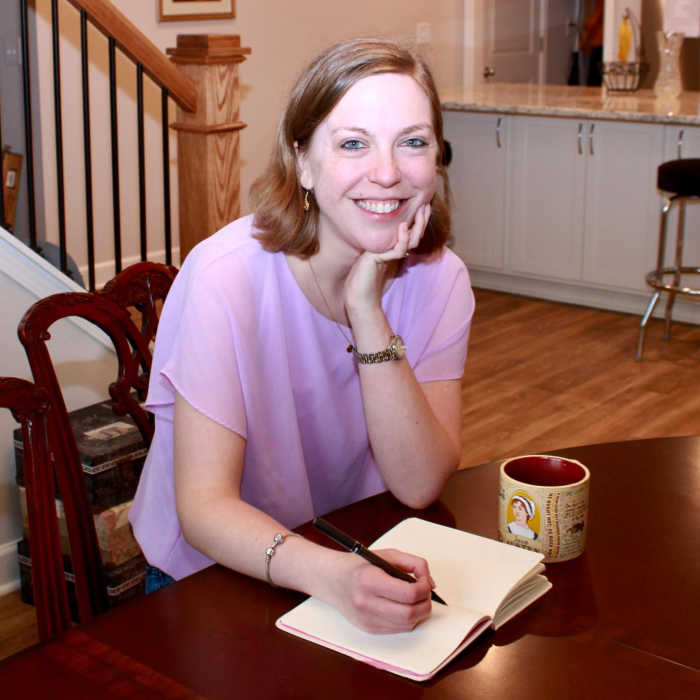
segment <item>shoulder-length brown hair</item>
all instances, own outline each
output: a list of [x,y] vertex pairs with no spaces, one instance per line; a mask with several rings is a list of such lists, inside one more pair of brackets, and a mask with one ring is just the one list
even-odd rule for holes
[[350,88],[362,78],[383,73],[405,74],[415,79],[429,98],[438,150],[436,166],[443,182],[443,193],[436,192],[432,202],[432,213],[422,240],[414,252],[418,254],[430,254],[444,245],[450,233],[449,188],[446,170],[443,164],[445,146],[440,102],[432,75],[426,63],[416,54],[391,42],[375,39],[357,39],[333,46],[312,61],[295,85],[279,124],[276,143],[266,171],[252,184],[251,195],[255,211],[255,225],[261,232],[255,235],[267,251],[280,251],[307,259],[318,251],[317,225],[318,213],[316,206],[304,211],[304,194],[298,179],[295,144],[302,150],[307,147],[315,130]]

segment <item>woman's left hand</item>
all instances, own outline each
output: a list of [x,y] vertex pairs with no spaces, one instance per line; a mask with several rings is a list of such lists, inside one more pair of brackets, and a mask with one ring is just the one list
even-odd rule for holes
[[416,248],[423,236],[431,214],[431,205],[427,203],[418,208],[411,226],[406,221],[399,224],[396,244],[390,250],[380,253],[366,251],[360,255],[348,274],[345,284],[345,305],[349,314],[357,311],[380,307],[383,289],[387,273],[391,268],[390,262],[405,258],[410,251]]

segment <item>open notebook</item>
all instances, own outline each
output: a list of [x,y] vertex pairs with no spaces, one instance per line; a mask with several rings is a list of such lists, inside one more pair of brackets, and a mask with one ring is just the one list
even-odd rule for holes
[[394,548],[424,557],[429,563],[431,574],[436,583],[436,592],[447,602],[447,606],[433,603],[431,617],[411,632],[383,635],[369,634],[352,625],[334,607],[311,597],[279,618],[276,623],[278,628],[385,670],[417,680],[428,680],[489,627],[498,628],[550,589],[551,584],[544,575],[543,555],[469,533],[416,518],[410,518],[401,522],[373,543],[371,549]]

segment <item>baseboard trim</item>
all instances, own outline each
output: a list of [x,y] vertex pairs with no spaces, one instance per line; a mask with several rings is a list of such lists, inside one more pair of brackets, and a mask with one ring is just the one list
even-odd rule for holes
[[[625,313],[641,317],[645,310],[652,292],[635,291],[589,286],[584,283],[566,282],[534,278],[469,267],[469,270],[473,286],[498,291],[554,301]],[[700,303],[690,301],[679,295],[673,308],[673,320],[700,325]],[[665,298],[661,298],[655,310],[654,317],[663,317],[665,306]]]
[[19,568],[17,556],[17,540],[1,544],[0,547],[0,582],[0,596],[6,595],[17,591],[20,587]]

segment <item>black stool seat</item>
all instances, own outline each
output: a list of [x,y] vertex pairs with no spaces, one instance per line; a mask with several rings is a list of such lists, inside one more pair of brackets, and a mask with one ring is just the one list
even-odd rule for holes
[[700,159],[680,159],[665,162],[658,167],[657,176],[657,185],[660,190],[686,197],[693,196],[700,196]]
[[[642,359],[645,328],[662,292],[668,295],[665,314],[665,339],[669,340],[673,305],[678,294],[686,295],[692,298],[700,298],[700,286],[691,286],[683,281],[683,277],[689,275],[700,276],[700,267],[683,265],[684,230],[686,201],[700,198],[700,158],[698,159],[683,159],[668,161],[659,166],[657,172],[657,187],[668,195],[661,211],[661,215],[656,268],[646,275],[646,282],[654,290],[645,312],[641,320],[636,359]],[[675,248],[674,262],[672,266],[665,266],[666,242],[666,226],[668,214],[675,203],[678,208],[678,219]]]

